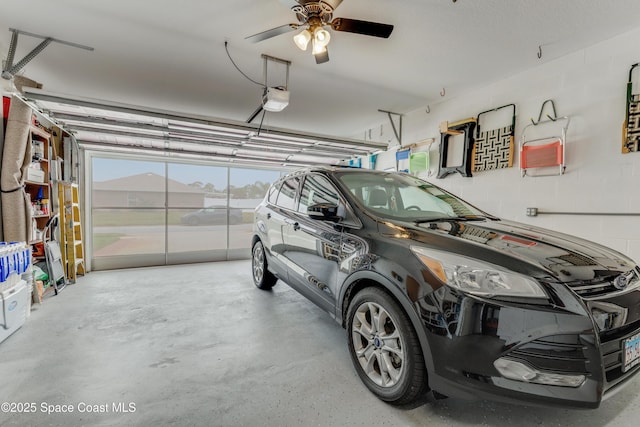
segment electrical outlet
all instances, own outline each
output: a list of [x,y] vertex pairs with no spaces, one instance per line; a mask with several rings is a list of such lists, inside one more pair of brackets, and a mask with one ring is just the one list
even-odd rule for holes
[[529,216],[534,217],[538,215],[538,209],[534,207],[530,207],[526,209],[526,215]]

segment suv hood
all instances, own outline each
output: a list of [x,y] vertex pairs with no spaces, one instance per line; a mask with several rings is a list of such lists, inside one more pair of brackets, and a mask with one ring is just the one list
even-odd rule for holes
[[589,241],[557,232],[514,222],[501,220],[485,220],[483,221],[443,221],[416,225],[412,223],[411,228],[418,233],[417,239],[431,246],[434,234],[447,240],[439,242],[438,246],[457,253],[536,276],[551,276],[562,283],[601,281],[631,270],[636,265],[631,259],[613,250]]

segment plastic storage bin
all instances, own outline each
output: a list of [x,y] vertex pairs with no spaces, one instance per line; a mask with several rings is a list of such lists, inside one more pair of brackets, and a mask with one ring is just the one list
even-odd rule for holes
[[28,281],[23,280],[23,274],[30,272],[31,258],[30,246],[23,242],[0,242],[0,343],[23,325],[29,313],[30,307],[30,296]]

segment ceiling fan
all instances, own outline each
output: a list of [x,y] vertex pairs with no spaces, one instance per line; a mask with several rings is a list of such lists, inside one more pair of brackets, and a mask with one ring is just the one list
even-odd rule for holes
[[301,50],[306,50],[310,42],[317,65],[329,61],[327,46],[330,40],[331,34],[323,27],[329,27],[335,31],[342,31],[383,38],[388,38],[393,30],[394,25],[346,18],[333,18],[334,10],[341,4],[343,0],[279,0],[292,8],[291,9],[296,15],[298,23],[287,24],[249,36],[247,40],[255,43],[301,28],[305,28],[293,38],[295,43]]

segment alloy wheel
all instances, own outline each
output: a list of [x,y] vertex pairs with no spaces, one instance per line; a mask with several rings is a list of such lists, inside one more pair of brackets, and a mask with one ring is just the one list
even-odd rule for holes
[[406,357],[401,334],[396,326],[396,322],[386,309],[375,302],[365,302],[359,306],[352,320],[351,330],[354,350],[358,361],[363,370],[370,380],[381,387],[392,387],[396,385],[402,376]]
[[255,244],[253,251],[252,264],[254,280],[256,283],[260,283],[262,281],[264,274],[264,252],[261,244]]

